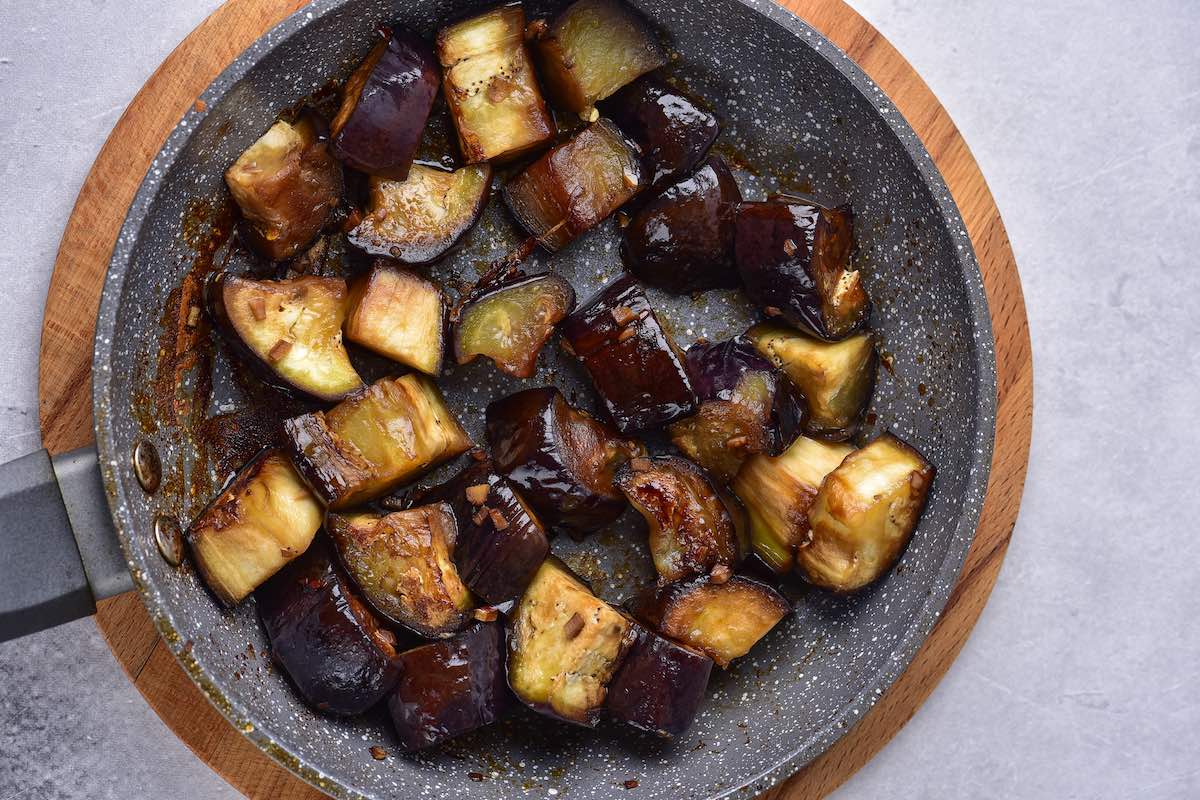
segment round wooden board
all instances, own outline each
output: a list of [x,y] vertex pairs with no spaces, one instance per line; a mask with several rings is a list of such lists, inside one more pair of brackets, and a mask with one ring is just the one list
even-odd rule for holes
[[[998,366],[998,411],[993,466],[978,532],[956,586],[937,625],[905,673],[860,723],[811,765],[763,796],[763,800],[802,800],[824,797],[866,763],[912,716],[946,672],[966,640],[993,587],[1017,516],[1027,465],[1032,415],[1032,378],[1030,342],[1020,282],[1003,223],[979,168],[950,118],[921,78],[886,39],[841,0],[778,0],[844,50],[891,97],[932,154],[961,211],[981,265],[991,312]],[[56,454],[94,441],[90,388],[94,325],[104,277],[119,228],[148,165],[175,124],[222,69],[266,31],[305,4],[302,0],[228,0],[178,46],[135,97],[107,140],[83,186],[61,242],[46,304],[40,355],[40,419],[44,445]],[[197,755],[250,798],[316,799],[323,796],[263,754],[216,712],[162,644],[136,592],[101,602],[96,621],[122,666],[159,716]]]

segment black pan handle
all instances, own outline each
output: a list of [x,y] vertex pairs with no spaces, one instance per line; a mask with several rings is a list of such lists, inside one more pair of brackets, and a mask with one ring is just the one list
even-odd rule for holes
[[133,589],[133,583],[115,533],[102,484],[96,450],[91,446],[52,457],[44,449],[0,466],[0,641],[5,641],[65,623],[95,613],[95,601]]

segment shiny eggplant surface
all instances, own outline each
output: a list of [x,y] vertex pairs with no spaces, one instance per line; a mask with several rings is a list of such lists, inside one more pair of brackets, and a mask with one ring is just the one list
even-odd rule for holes
[[382,626],[355,593],[325,543],[317,543],[255,592],[256,606],[271,645],[272,658],[282,667],[307,703],[321,712],[343,715],[361,714],[383,699],[399,677],[394,635]]
[[522,497],[516,484],[503,476],[489,474],[481,481],[467,483],[451,500],[459,522],[459,534],[455,549],[455,559],[460,576],[473,593],[487,603],[498,604],[516,598],[524,591],[550,550],[547,534],[535,511]]
[[348,312],[344,327],[345,339],[400,363],[434,376],[440,372],[443,353],[444,315],[444,298],[438,286],[414,272],[394,267],[380,261],[351,285]]
[[638,624],[634,642],[610,683],[606,702],[608,713],[614,718],[665,739],[677,738],[688,729],[702,704],[713,664],[712,659],[702,653],[667,639]]
[[630,275],[624,275],[602,290],[563,322],[563,334],[575,356],[583,363],[615,424],[625,434],[657,427],[692,413],[698,404],[683,355],[659,322],[641,286]]
[[521,494],[549,524],[577,535],[594,531],[615,520],[626,507],[626,500],[613,484],[615,470],[628,459],[645,454],[639,443],[621,438],[616,431],[582,411],[571,407],[556,388],[527,389],[493,402],[486,408],[487,436],[496,470],[513,481]]
[[397,659],[400,677],[386,703],[402,748],[406,752],[415,752],[483,727],[501,718],[513,704],[505,676],[505,637],[503,624],[499,622],[478,623],[449,639],[420,646],[401,653]]
[[454,330],[454,347],[457,364],[466,364],[481,355],[491,360],[500,371],[515,377],[528,378],[534,374],[538,354],[554,332],[556,325],[575,308],[575,292],[569,282],[557,275],[547,273],[518,279],[485,291],[463,308]]

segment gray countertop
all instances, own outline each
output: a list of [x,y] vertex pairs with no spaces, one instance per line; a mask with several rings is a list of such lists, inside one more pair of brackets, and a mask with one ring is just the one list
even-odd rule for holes
[[[1035,353],[1034,445],[1025,496],[1013,543],[992,599],[958,661],[913,721],[835,797],[1200,798],[1200,598],[1191,572],[1199,561],[1200,437],[1195,408],[1200,388],[1200,263],[1200,5],[1193,0],[1148,0],[1134,5],[1086,0],[854,0],[854,4],[912,62],[953,116],[983,168],[1007,224],[1024,284]],[[36,376],[41,311],[59,237],[87,168],[124,106],[173,46],[217,4],[213,0],[66,0],[57,4],[0,0],[0,270],[9,304],[0,321],[0,460],[38,448]],[[231,798],[238,795],[171,735],[128,682],[91,621],[0,645],[0,800],[67,798]]]

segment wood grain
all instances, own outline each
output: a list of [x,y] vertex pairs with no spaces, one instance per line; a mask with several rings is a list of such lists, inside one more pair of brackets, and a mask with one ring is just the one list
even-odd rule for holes
[[[764,796],[762,800],[803,800],[824,797],[867,762],[913,715],[940,680],[964,644],[994,585],[1018,513],[1028,457],[1032,409],[1031,349],[1020,282],[1003,223],[986,184],[964,140],[932,92],[891,44],[841,0],[778,0],[847,52],[894,101],[934,157],[961,211],[981,265],[993,323],[998,371],[997,431],[991,476],[978,532],[961,575],[940,620],[906,672],[863,719],[822,757]],[[62,239],[46,305],[40,360],[40,418],[44,445],[55,453],[93,441],[90,376],[93,331],[105,272],[123,217],[149,164],[174,125],[221,70],[260,35],[301,6],[304,0],[228,0],[178,46],[131,102],[102,149],[83,186]],[[167,725],[202,759],[247,797],[311,800],[323,796],[266,757],[216,712],[162,645],[138,597],[132,593],[101,602],[96,621],[128,675]]]

